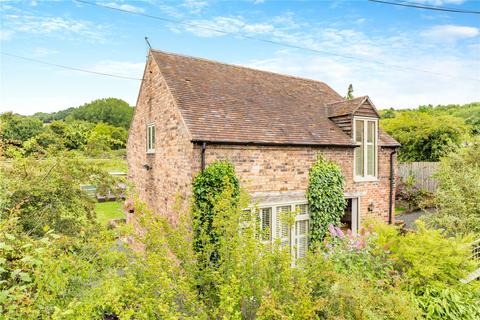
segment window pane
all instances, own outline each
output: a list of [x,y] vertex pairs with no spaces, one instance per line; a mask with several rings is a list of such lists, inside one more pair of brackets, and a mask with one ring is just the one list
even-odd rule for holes
[[363,143],[364,129],[364,121],[362,120],[356,120],[355,123],[355,141],[358,143]]
[[295,238],[295,248],[296,246],[295,254],[295,258],[301,258],[305,256],[308,249],[308,220],[304,220],[300,221],[297,221],[295,225],[295,231],[296,229]]
[[153,150],[155,147],[155,126],[153,126],[151,128],[152,132],[151,145]]
[[289,227],[286,214],[288,212],[291,210],[291,206],[280,206],[282,207],[277,207],[276,224],[276,236],[282,239],[282,241],[289,236]]
[[368,121],[368,125],[367,142],[369,143],[373,143],[375,138],[375,122],[371,121]]
[[355,174],[358,176],[364,176],[364,151],[363,144],[362,146],[355,148]]
[[367,175],[374,176],[375,174],[375,149],[373,144],[369,145],[367,145]]
[[271,208],[263,208],[260,210],[261,218],[261,223],[262,239],[265,240],[271,240],[271,232],[272,226],[271,221],[272,223],[271,215],[272,217],[272,212]]
[[301,215],[308,214],[308,205],[306,204],[302,204],[300,205],[296,205],[296,210],[298,211],[298,215]]

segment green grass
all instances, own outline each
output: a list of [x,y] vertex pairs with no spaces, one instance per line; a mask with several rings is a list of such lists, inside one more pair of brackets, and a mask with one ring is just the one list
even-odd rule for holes
[[405,213],[407,210],[406,208],[402,207],[395,207],[395,212],[397,215]]
[[122,209],[122,205],[120,202],[114,201],[110,201],[112,202],[100,202],[96,204],[96,206],[95,210],[97,215],[97,219],[99,223],[105,225],[107,224],[109,220],[114,219],[121,218],[125,218],[125,215]]

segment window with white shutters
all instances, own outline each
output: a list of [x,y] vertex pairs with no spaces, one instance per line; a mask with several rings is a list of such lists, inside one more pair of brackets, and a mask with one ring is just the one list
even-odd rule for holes
[[354,122],[354,141],[357,143],[358,147],[356,147],[354,152],[355,154],[354,158],[355,178],[356,181],[375,180],[377,176],[377,156],[378,120],[370,118],[361,118],[355,117]]
[[260,230],[262,234],[261,236],[263,241],[271,241],[272,239],[272,208],[268,207],[270,208],[261,208],[259,217],[260,223]]
[[294,233],[294,247],[295,259],[303,258],[306,254],[308,249],[308,240],[309,220],[308,205],[304,204],[296,205],[296,210],[297,214],[295,218]]
[[[309,213],[308,205],[303,203],[275,205],[259,208],[257,217],[260,230],[262,234],[262,242],[267,243],[271,243],[278,239],[283,248],[288,247],[294,259],[298,259],[304,257],[308,250]],[[294,214],[292,217],[292,211]]]
[[280,239],[281,245],[283,247],[287,247],[285,246],[290,245],[290,228],[287,215],[291,210],[291,206],[289,205],[287,206],[280,206],[276,207],[276,223],[275,227],[276,233],[276,238]]

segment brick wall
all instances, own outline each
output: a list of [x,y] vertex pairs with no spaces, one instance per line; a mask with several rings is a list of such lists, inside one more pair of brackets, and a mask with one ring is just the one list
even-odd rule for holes
[[[150,57],[147,63],[139,96],[128,139],[127,154],[129,178],[133,183],[137,194],[153,211],[166,216],[173,221],[177,218],[174,208],[178,196],[187,199],[191,193],[191,182],[194,175],[200,171],[201,157],[201,146],[192,144],[189,133],[155,62]],[[365,192],[365,196],[360,199],[361,219],[370,216],[388,220],[389,174],[389,155],[392,149],[379,147],[378,182],[353,182],[353,149],[341,147],[278,147],[234,145],[207,145],[206,154],[206,164],[219,160],[229,160],[234,164],[242,186],[250,192],[305,191],[308,184],[308,173],[319,153],[339,164],[346,179],[346,192]],[[150,123],[156,123],[156,149],[154,154],[146,154],[146,126]],[[369,203],[373,203],[373,210],[368,212]],[[150,166],[152,170],[145,170],[144,165]]]
[[[165,215],[174,220],[172,209],[178,196],[185,198],[189,190],[192,177],[192,158],[193,146],[190,142],[189,134],[174,101],[156,64],[150,57],[147,62],[144,77],[140,91],[129,135],[127,146],[128,174],[129,178],[133,183],[137,194],[154,211]],[[156,127],[156,139],[155,154],[146,154],[146,125],[150,123],[154,123]],[[152,170],[145,170],[144,165],[150,166]]]
[[[364,192],[365,196],[360,199],[360,206],[361,218],[372,217],[388,220],[389,176],[389,159],[392,149],[384,148],[379,148],[378,181],[370,182],[353,182],[353,149],[340,147],[278,147],[256,146],[207,145],[206,152],[206,165],[216,160],[228,160],[234,164],[242,186],[250,192],[306,191],[308,183],[308,173],[320,152],[326,158],[339,164],[346,179],[345,192]],[[193,173],[200,172],[201,146],[195,146],[193,161]],[[372,211],[368,211],[369,203],[373,203]]]

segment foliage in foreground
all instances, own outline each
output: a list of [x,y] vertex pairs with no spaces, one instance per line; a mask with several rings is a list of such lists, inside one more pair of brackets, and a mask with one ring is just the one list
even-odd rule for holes
[[430,227],[441,228],[451,235],[466,235],[472,233],[480,237],[480,141],[477,141],[467,146],[460,149],[441,160],[439,168],[436,174],[439,184],[438,188],[435,193],[435,199],[436,209],[435,213],[423,218]]
[[[467,239],[447,238],[439,231],[429,230],[420,225],[417,233],[402,234],[393,226],[377,225],[355,237],[332,226],[324,244],[310,251],[305,258],[293,261],[288,247],[282,247],[279,241],[264,243],[260,237],[256,213],[242,210],[248,202],[243,193],[238,194],[229,184],[220,185],[208,206],[211,217],[212,234],[218,235],[214,246],[203,248],[208,258],[213,249],[219,254],[213,268],[198,262],[201,257],[195,249],[194,213],[187,211],[178,212],[179,220],[174,226],[163,218],[153,214],[137,201],[134,210],[136,233],[129,229],[108,231],[97,225],[87,225],[80,234],[62,234],[55,229],[32,238],[17,216],[2,216],[0,223],[0,314],[7,319],[162,319],[459,319],[475,319],[479,318],[480,289],[478,284],[463,285],[458,281],[476,266],[468,258]],[[132,250],[131,244],[142,244],[140,253]]]
[[18,218],[17,224],[26,233],[37,236],[41,236],[50,229],[69,235],[77,234],[95,222],[94,201],[87,193],[80,190],[80,184],[92,184],[97,186],[97,190],[101,193],[108,189],[114,190],[115,179],[98,166],[81,158],[57,157],[43,160],[36,160],[31,158],[19,159],[8,165],[0,168],[0,219],[5,220],[14,217]]

